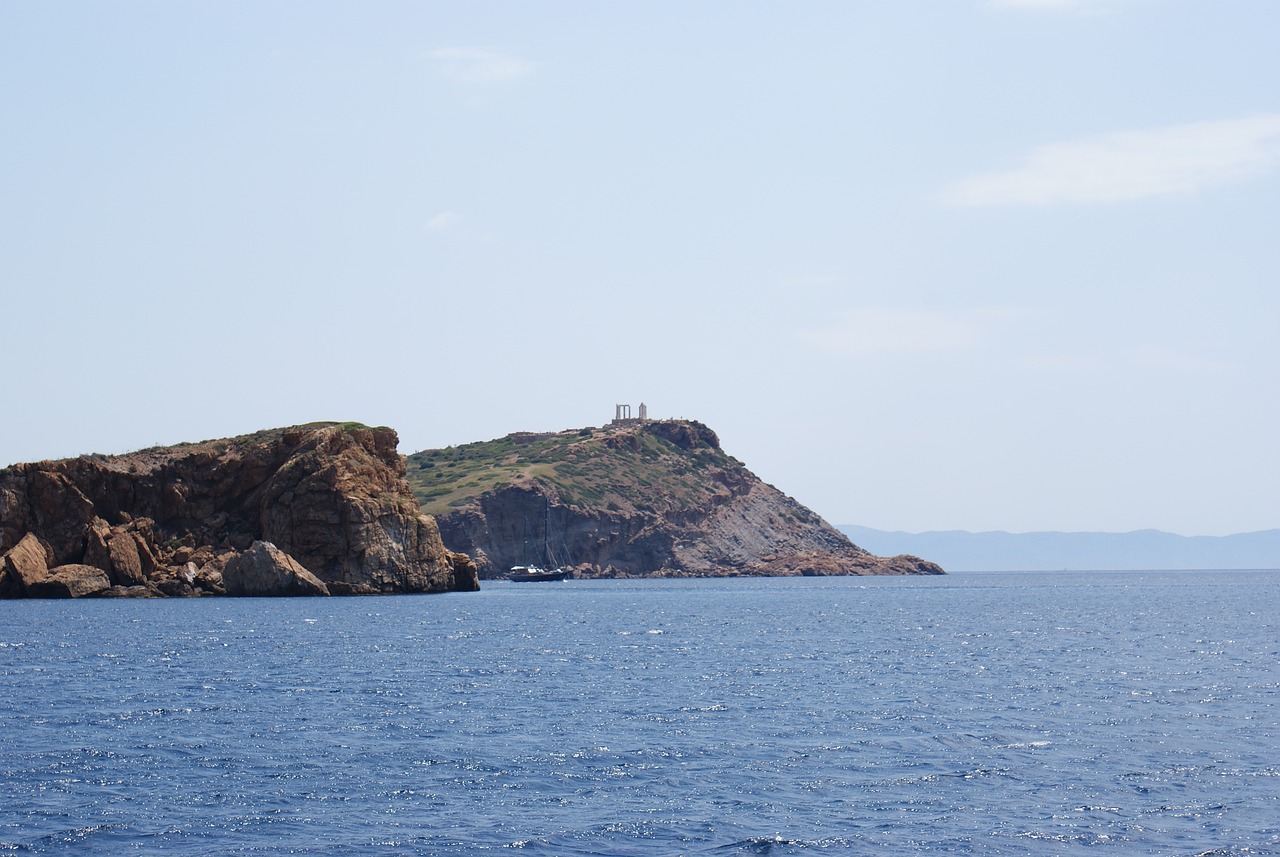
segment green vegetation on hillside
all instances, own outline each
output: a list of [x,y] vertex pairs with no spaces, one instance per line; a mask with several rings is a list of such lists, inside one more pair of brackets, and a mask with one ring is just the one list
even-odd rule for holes
[[408,479],[425,513],[443,515],[484,493],[516,482],[533,481],[555,486],[564,504],[620,511],[651,511],[703,505],[723,489],[723,473],[742,470],[742,465],[715,446],[702,444],[688,450],[641,426],[586,429],[549,434],[515,434],[494,440],[419,452],[407,457]]

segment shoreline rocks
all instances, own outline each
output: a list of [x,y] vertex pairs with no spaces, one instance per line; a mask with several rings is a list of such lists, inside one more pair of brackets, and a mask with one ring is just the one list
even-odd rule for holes
[[228,595],[256,597],[330,595],[330,590],[325,584],[304,568],[293,558],[269,542],[255,541],[248,549],[232,558],[223,570],[222,577]]
[[[424,593],[478,590],[478,576],[470,558],[446,551],[433,518],[420,514],[409,490],[394,430],[350,424],[311,424],[221,440],[157,448],[121,456],[93,456],[15,465],[0,471],[0,597],[173,597],[232,594],[243,589],[342,594]],[[235,584],[229,587],[224,576],[230,566]]]

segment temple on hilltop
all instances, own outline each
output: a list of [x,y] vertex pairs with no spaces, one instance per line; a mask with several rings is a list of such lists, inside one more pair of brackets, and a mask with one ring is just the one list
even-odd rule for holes
[[648,421],[647,405],[643,402],[638,405],[638,416],[632,418],[631,411],[631,406],[628,404],[615,404],[615,416],[611,424],[616,425],[636,424]]

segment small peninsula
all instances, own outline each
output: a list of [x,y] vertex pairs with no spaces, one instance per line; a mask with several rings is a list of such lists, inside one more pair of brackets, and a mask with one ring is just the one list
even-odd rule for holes
[[678,577],[921,574],[943,574],[938,565],[913,556],[877,557],[862,549],[809,509],[756,477],[739,461],[723,451],[716,433],[698,421],[648,419],[642,404],[639,419],[619,405],[618,416],[609,425],[547,433],[515,433],[495,440],[423,451],[408,456],[408,479],[423,511],[437,519],[445,546],[471,556],[482,578],[503,578],[512,566],[531,565],[568,566],[577,577]]

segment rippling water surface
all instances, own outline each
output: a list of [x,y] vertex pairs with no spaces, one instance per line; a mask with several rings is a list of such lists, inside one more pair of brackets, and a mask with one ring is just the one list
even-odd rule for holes
[[1280,854],[1280,572],[960,574],[945,577],[489,584],[479,593],[424,597],[0,602],[0,854],[501,854],[562,855],[747,854]]

